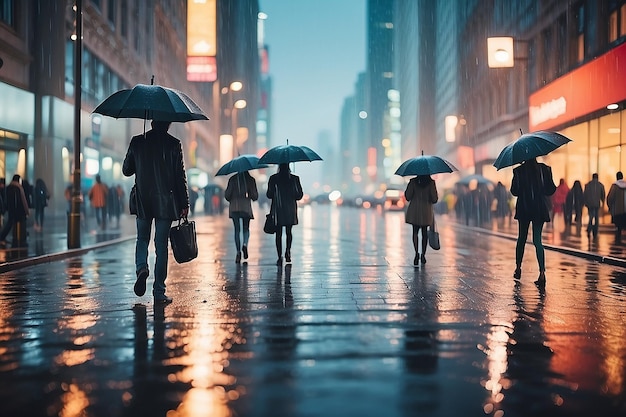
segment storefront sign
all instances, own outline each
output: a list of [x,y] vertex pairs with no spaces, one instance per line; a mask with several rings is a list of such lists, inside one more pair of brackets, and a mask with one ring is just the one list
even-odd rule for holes
[[604,108],[609,104],[616,103],[626,100],[626,84],[625,80],[626,68],[626,43],[625,43],[575,70],[561,77],[529,96],[529,131],[546,130],[561,125]]

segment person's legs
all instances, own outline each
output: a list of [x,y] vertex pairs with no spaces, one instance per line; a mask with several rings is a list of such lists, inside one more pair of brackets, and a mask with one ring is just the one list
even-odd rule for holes
[[276,229],[275,237],[275,241],[276,249],[278,257],[277,263],[281,263],[282,261],[282,226],[277,226]]
[[524,254],[530,222],[525,220],[518,220],[518,236],[516,246],[516,269],[514,275],[515,278],[521,278],[521,266]]
[[134,287],[134,291],[137,296],[144,296],[146,289],[146,281],[149,275],[149,270],[147,262],[149,241],[151,233],[152,219],[144,219],[137,217],[136,220],[137,236],[136,240],[135,255],[136,273],[137,279]]
[[412,225],[412,240],[415,252],[414,263],[416,266],[419,262],[419,255],[420,257],[419,248],[419,239],[418,241],[419,233],[419,226],[415,225]]
[[242,218],[243,237],[243,241],[242,250],[244,259],[248,259],[248,252],[247,248],[250,234],[249,225],[250,227],[250,218]]
[[166,287],[165,282],[167,276],[168,256],[168,246],[169,232],[171,225],[171,221],[166,219],[155,219],[155,235],[154,239],[156,256],[155,267],[155,277],[153,287],[153,296],[156,302],[172,301],[166,297],[165,292]]
[[286,262],[291,262],[291,247],[293,238],[292,233],[292,225],[287,225],[289,226],[285,226],[286,234],[286,247],[285,256]]
[[533,222],[533,243],[535,247],[536,253],[539,269],[539,277],[535,283],[541,285],[545,284],[545,252],[544,248],[542,244],[542,236],[543,222]]
[[241,238],[240,240],[241,226],[240,217],[236,215],[235,214],[233,218],[232,219],[234,227],[234,239],[237,252],[238,253],[240,252],[241,248]]
[[428,236],[427,229],[428,231],[428,226],[420,226],[421,234],[421,263],[425,265],[426,261],[425,255],[428,245]]

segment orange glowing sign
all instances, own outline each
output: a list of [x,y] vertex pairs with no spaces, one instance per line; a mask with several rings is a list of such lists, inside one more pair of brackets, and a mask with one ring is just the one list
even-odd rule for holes
[[216,40],[217,36],[216,31],[216,0],[188,0],[187,23],[187,57],[198,56],[204,57],[209,56],[216,56],[217,49]]

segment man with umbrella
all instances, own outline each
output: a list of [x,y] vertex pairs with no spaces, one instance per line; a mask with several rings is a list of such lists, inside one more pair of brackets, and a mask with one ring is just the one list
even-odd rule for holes
[[156,259],[154,270],[153,296],[155,303],[166,304],[173,300],[165,295],[168,259],[168,239],[171,222],[187,216],[189,209],[188,187],[183,159],[182,146],[180,140],[167,133],[171,122],[152,120],[152,129],[142,135],[138,135],[132,138],[124,161],[122,170],[125,177],[134,175],[137,189],[137,236],[135,253],[136,271],[137,279],[133,289],[138,297],[146,292],[146,281],[149,275],[148,260],[148,250],[153,220],[155,225],[155,243]]

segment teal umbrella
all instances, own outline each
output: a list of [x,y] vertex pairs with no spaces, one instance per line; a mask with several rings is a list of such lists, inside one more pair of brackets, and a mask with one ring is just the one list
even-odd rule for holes
[[114,93],[97,106],[94,112],[100,114],[116,118],[135,118],[147,120],[152,120],[176,122],[185,122],[195,120],[208,120],[208,118],[194,101],[181,91],[157,85],[138,84],[131,89],[124,89]]
[[272,164],[277,164],[304,161],[313,161],[322,160],[322,158],[313,150],[305,146],[288,145],[280,145],[270,149],[259,159],[259,163]]
[[224,175],[228,175],[234,173],[238,173],[262,168],[266,168],[269,166],[265,164],[259,164],[259,158],[255,155],[249,154],[245,154],[239,156],[228,162],[221,167],[220,168],[215,175],[217,176]]
[[456,167],[446,160],[440,157],[432,155],[423,155],[404,161],[395,172],[395,175],[404,176],[411,176],[430,175],[440,173],[450,173],[457,170]]
[[493,164],[499,170],[506,167],[512,166],[537,157],[546,155],[572,140],[563,135],[556,132],[546,131],[535,131],[537,132],[523,134],[515,141],[504,147]]

